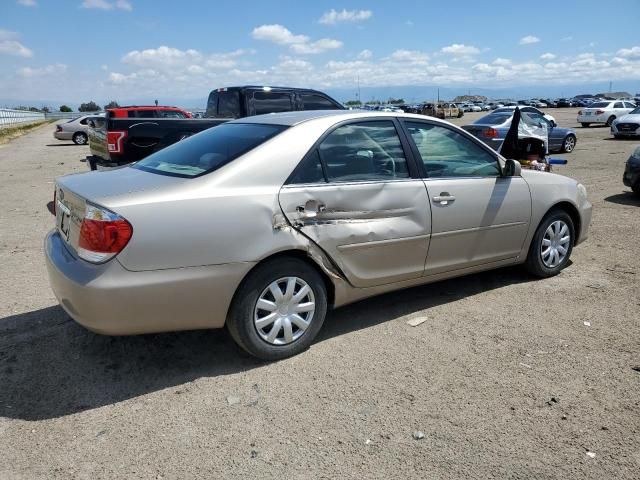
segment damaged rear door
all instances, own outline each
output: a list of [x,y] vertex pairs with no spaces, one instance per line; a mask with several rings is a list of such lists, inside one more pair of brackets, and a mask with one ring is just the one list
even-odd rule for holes
[[431,213],[425,184],[418,178],[412,178],[413,167],[407,159],[407,142],[399,136],[395,120],[391,119],[346,122],[330,130],[305,157],[280,191],[279,199],[281,207],[291,224],[321,247],[342,270],[351,284],[357,287],[368,287],[422,277],[428,249],[431,224]]

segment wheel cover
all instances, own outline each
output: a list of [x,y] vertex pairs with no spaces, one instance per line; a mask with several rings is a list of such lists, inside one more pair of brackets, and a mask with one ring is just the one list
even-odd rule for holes
[[561,220],[556,220],[549,225],[546,230],[541,243],[540,252],[542,260],[545,266],[549,268],[554,268],[561,264],[566,258],[569,250],[571,239],[570,230],[567,224]]
[[76,134],[75,137],[76,142],[80,144],[82,144],[86,143],[85,136],[81,134]]
[[254,309],[254,325],[259,336],[266,342],[272,345],[285,345],[293,343],[302,337],[312,322],[316,307],[313,290],[304,280],[298,277],[283,277],[271,283],[259,296]]
[[569,136],[565,141],[565,149],[567,152],[571,152],[574,149],[575,145],[575,141],[574,137]]

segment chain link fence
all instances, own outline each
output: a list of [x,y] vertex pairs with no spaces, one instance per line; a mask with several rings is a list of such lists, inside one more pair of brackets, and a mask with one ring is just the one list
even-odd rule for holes
[[36,122],[45,120],[45,114],[39,112],[35,112],[0,108],[0,128]]

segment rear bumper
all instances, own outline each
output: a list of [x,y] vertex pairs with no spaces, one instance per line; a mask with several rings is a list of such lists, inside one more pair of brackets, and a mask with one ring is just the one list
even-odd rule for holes
[[212,266],[137,272],[128,271],[115,259],[100,265],[93,265],[78,258],[69,251],[57,231],[53,230],[45,238],[45,257],[51,287],[60,304],[75,321],[87,328],[98,333],[112,335],[124,335],[195,329],[219,328],[224,325],[230,304],[238,285],[253,265],[252,263],[238,263]]
[[602,115],[592,115],[586,116],[588,115],[578,115],[577,118],[577,122],[580,123],[606,123],[611,114],[606,114]]
[[54,131],[53,135],[56,139],[61,140],[71,140],[72,138],[72,132],[61,131],[63,132]]

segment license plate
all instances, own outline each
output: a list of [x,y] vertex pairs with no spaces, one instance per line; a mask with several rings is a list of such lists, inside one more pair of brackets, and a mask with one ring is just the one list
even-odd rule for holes
[[586,116],[591,116],[592,112],[585,112]]
[[66,242],[69,240],[69,235],[71,219],[71,212],[69,208],[65,206],[62,202],[58,201],[56,203],[56,210],[57,214],[56,216],[57,226],[58,230]]

